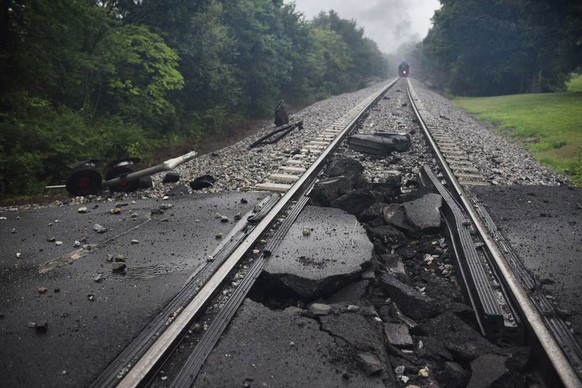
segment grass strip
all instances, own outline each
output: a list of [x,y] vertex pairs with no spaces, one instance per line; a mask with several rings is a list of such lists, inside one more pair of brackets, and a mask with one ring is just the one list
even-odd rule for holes
[[497,131],[507,138],[523,145],[537,160],[570,177],[575,185],[582,186],[582,92],[567,92],[564,93],[528,94],[491,97],[459,97],[453,99],[453,103],[459,107],[473,114],[477,119],[493,123]]

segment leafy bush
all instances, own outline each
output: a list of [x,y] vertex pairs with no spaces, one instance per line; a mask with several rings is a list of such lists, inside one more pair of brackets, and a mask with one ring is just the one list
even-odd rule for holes
[[139,157],[149,162],[200,143],[205,136],[222,130],[242,127],[232,123],[247,118],[269,117],[277,101],[283,99],[299,105],[362,86],[372,77],[381,77],[385,71],[385,60],[375,44],[363,36],[363,30],[352,21],[341,20],[336,13],[322,14],[312,22],[307,22],[292,4],[269,0],[224,1],[220,0],[163,2],[146,1],[100,2],[35,0],[0,12],[3,43],[0,47],[0,192],[1,197],[40,193],[47,183],[63,183],[69,173],[66,164],[85,159],[114,160],[130,156]]
[[37,194],[42,192],[44,186],[49,183],[56,184],[64,182],[70,173],[67,164],[86,159],[106,159],[104,162],[131,156],[148,157],[158,146],[158,142],[150,140],[139,126],[125,123],[118,117],[95,122],[65,106],[55,109],[45,105],[29,105],[27,109],[16,114],[2,116],[0,122],[0,141],[2,145],[0,159],[0,196],[13,195]]

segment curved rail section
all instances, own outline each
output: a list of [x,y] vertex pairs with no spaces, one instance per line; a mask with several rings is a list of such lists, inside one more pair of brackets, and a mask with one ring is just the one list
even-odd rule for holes
[[382,87],[351,110],[304,147],[301,154],[295,156],[280,169],[302,166],[310,162],[311,164],[295,171],[303,173],[293,179],[294,183],[277,183],[269,182],[257,188],[265,190],[285,192],[266,214],[230,248],[228,254],[212,275],[203,285],[195,284],[196,289],[187,293],[192,296],[189,301],[180,300],[179,305],[173,306],[174,312],[166,323],[163,331],[152,333],[152,338],[138,338],[142,343],[147,341],[147,346],[134,346],[141,349],[139,357],[132,357],[129,353],[119,359],[120,364],[111,365],[106,371],[109,375],[102,375],[93,383],[91,387],[103,387],[115,384],[119,387],[136,387],[142,385],[155,370],[155,369],[170,352],[195,319],[211,301],[217,289],[221,287],[238,265],[253,249],[261,239],[284,214],[293,202],[309,189],[327,160],[364,115],[368,109],[378,101],[399,79],[396,79]]
[[[514,305],[528,330],[531,342],[539,345],[553,369],[550,373],[555,374],[566,387],[582,387],[582,372],[579,361],[579,355],[573,353],[574,347],[566,345],[571,342],[563,341],[564,331],[556,332],[545,317],[544,310],[540,309],[540,304],[532,299],[524,286],[526,282],[518,275],[514,265],[504,252],[510,252],[509,246],[490,233],[492,220],[488,217],[483,217],[484,209],[474,206],[470,192],[466,192],[457,178],[449,161],[444,151],[441,152],[438,142],[432,134],[422,117],[421,110],[416,104],[417,98],[410,80],[406,79],[411,104],[429,142],[434,149],[439,163],[446,175],[448,189],[465,214],[482,241],[482,249],[496,277],[504,287],[504,293]],[[486,329],[483,324],[481,319],[482,328]],[[479,288],[479,284],[472,286]]]

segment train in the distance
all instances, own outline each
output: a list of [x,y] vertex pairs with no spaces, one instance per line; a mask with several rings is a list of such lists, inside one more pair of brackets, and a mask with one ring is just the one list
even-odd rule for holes
[[398,72],[400,77],[408,77],[409,75],[410,68],[408,63],[406,61],[402,61],[398,67]]

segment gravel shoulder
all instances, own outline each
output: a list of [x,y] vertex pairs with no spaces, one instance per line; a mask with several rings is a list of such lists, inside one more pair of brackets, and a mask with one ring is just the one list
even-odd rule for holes
[[[347,111],[380,86],[376,85],[354,92],[342,94],[314,104],[291,115],[291,120],[303,121],[303,129],[295,129],[278,143],[250,149],[249,145],[275,128],[272,123],[256,130],[240,129],[251,135],[231,145],[233,136],[229,135],[222,141],[215,136],[197,150],[202,153],[193,160],[178,167],[174,170],[180,174],[181,180],[176,186],[186,185],[184,192],[191,192],[187,183],[200,176],[211,175],[216,179],[215,185],[203,192],[246,191],[253,190],[256,184],[263,182],[268,174],[276,170],[280,163],[299,149],[304,141],[315,137],[323,129],[337,120]],[[419,81],[411,80],[419,98],[418,102],[426,114],[425,120],[427,125],[446,129],[470,155],[473,161],[493,185],[544,185],[555,186],[569,183],[567,178],[533,159],[524,148],[505,139],[483,123],[477,121],[469,114],[452,105],[446,98],[424,87]],[[49,205],[60,205],[64,202],[79,204],[94,200],[101,201],[143,198],[163,199],[174,186],[162,184],[163,173],[153,176],[153,188],[129,194],[111,194],[107,192],[96,198],[75,198],[68,200],[58,200]],[[362,129],[371,132],[378,130],[389,131],[407,130],[400,123],[397,113],[379,106],[380,115]],[[398,98],[399,105],[406,103],[403,83],[395,87],[402,89]],[[26,204],[17,208],[39,207],[39,204]],[[382,165],[373,169],[389,169],[390,165]],[[222,148],[220,144],[230,144]]]

